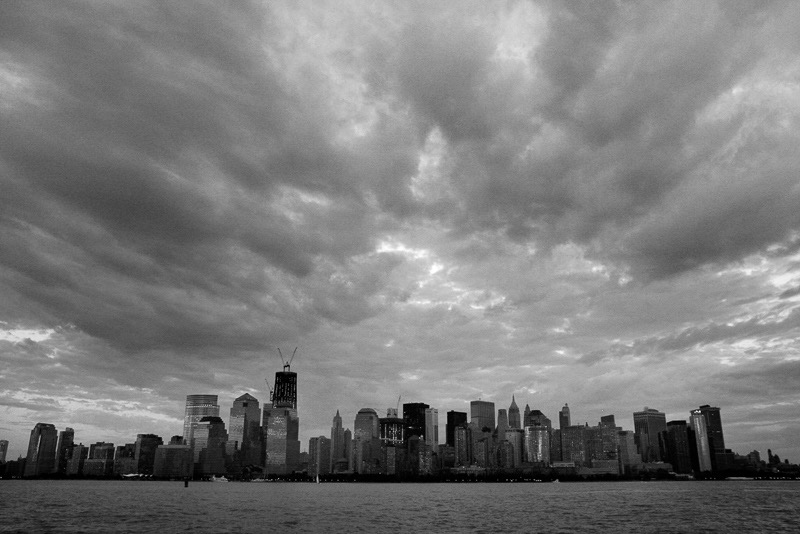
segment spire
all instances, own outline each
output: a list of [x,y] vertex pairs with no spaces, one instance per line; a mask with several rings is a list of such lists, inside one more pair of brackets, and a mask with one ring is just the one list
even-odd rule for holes
[[512,402],[510,408],[511,409],[518,409],[518,408],[515,401],[515,397],[512,393]]

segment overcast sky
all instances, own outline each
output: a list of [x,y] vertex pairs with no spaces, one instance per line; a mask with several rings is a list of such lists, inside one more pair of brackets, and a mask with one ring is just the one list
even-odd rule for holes
[[363,406],[384,412],[400,402],[424,402],[439,409],[442,437],[446,410],[468,411],[468,401],[479,399],[540,409],[553,420],[566,401],[575,422],[595,424],[607,413],[632,430],[632,412],[647,406],[666,412],[668,420],[685,418],[701,403],[720,406],[727,446],[740,454],[771,450],[800,462],[800,2],[682,2],[149,2],[0,2],[0,439],[10,439],[9,460],[24,452],[35,422],[74,427],[77,441],[134,442],[137,433],[180,434],[186,394],[217,393],[226,425],[232,400],[247,391],[263,402],[281,364],[276,348],[296,355],[302,450],[311,436],[328,435],[337,408],[348,428]]

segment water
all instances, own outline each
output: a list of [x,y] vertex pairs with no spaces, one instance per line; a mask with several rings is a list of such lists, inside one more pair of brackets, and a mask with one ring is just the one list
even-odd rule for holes
[[190,482],[188,489],[180,482],[36,480],[0,480],[0,532],[334,532],[632,532],[797,532],[800,527],[800,482],[778,481],[535,483],[371,484],[338,483],[230,483]]

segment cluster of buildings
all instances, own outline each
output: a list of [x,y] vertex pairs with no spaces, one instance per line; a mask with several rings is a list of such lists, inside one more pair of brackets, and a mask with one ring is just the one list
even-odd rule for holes
[[[221,418],[217,395],[188,395],[186,400],[183,434],[172,437],[167,444],[156,434],[139,434],[135,442],[118,446],[103,441],[87,446],[75,442],[72,428],[58,432],[52,424],[38,423],[31,432],[27,456],[17,468],[20,476],[150,476],[163,479],[202,478],[225,475],[249,479],[300,474],[311,477],[350,474],[411,478],[438,475],[442,473],[469,474],[555,471],[560,474],[632,476],[655,469],[684,475],[727,472],[747,465],[758,470],[764,465],[757,450],[743,457],[726,448],[719,408],[705,405],[690,411],[688,420],[667,421],[664,413],[649,407],[633,414],[634,431],[617,426],[613,415],[603,416],[596,426],[573,424],[568,404],[559,411],[557,427],[540,410],[520,409],[512,395],[510,407],[496,410],[494,403],[480,400],[470,402],[469,412],[447,411],[444,438],[439,433],[439,410],[424,403],[407,403],[388,409],[384,418],[371,408],[363,408],[355,415],[353,431],[345,427],[338,410],[333,418],[330,436],[311,437],[307,452],[300,452],[297,406],[297,376],[287,365],[276,376],[269,404],[262,407],[256,398],[247,393],[234,400],[227,423]],[[0,440],[0,462],[4,462],[8,443]],[[778,458],[769,453],[770,464]]]

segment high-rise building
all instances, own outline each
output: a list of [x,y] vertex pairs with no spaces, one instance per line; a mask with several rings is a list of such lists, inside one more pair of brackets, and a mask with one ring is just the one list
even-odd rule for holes
[[525,461],[529,463],[549,464],[550,460],[550,439],[549,428],[541,425],[531,425],[524,428],[524,439]]
[[489,429],[489,432],[493,432],[496,426],[495,419],[495,408],[494,403],[480,400],[470,402],[470,422],[476,423],[481,430],[485,428]]
[[226,473],[225,448],[228,437],[223,420],[217,416],[208,416],[203,418],[198,422],[194,431],[194,453],[195,473],[199,476],[218,475]]
[[7,440],[0,440],[0,463],[4,463],[6,461],[6,457],[9,443]]
[[300,453],[299,428],[299,418],[297,412],[297,374],[291,371],[288,361],[284,366],[282,372],[276,372],[274,393],[271,397],[272,405],[264,408],[262,424],[266,438],[265,451],[265,470],[267,474],[289,474],[298,468]]
[[89,449],[81,444],[73,446],[71,455],[67,464],[67,476],[79,476],[83,474],[83,467],[88,457]]
[[425,411],[425,443],[432,451],[436,451],[438,449],[439,441],[438,409],[434,408],[427,408]]
[[183,433],[184,442],[193,447],[193,434],[196,426],[203,417],[219,417],[218,395],[200,394],[198,395],[187,395],[186,400]]
[[240,466],[262,465],[261,450],[262,446],[260,424],[261,412],[259,401],[252,395],[246,393],[235,399],[231,408],[228,429],[228,442],[226,447],[227,453],[235,458]]
[[412,436],[417,436],[424,440],[425,434],[425,412],[430,406],[424,403],[403,403],[403,418],[405,426],[405,439],[406,443]]
[[309,438],[309,459],[308,474],[313,477],[330,473],[331,443],[330,439],[323,436]]
[[497,441],[500,442],[505,441],[505,437],[506,433],[509,428],[509,424],[508,417],[506,409],[499,409],[497,416]]
[[24,473],[24,477],[38,476],[52,473],[55,467],[56,454],[58,433],[54,425],[47,423],[37,423],[31,432],[30,437]]
[[524,422],[524,426],[531,426],[540,425],[552,430],[552,425],[551,420],[544,415],[539,409],[529,411],[526,415]]
[[571,426],[571,421],[570,410],[566,402],[564,406],[559,412],[559,428],[564,429],[567,427]]
[[522,428],[520,416],[520,411],[515,401],[514,395],[512,395],[512,402],[508,410],[508,418],[509,428],[518,429]]
[[56,457],[55,472],[61,475],[66,475],[67,462],[72,448],[74,444],[74,429],[68,427],[63,431],[59,432],[59,434]]
[[713,471],[712,458],[712,452],[710,448],[709,441],[708,431],[705,417],[701,409],[690,410],[690,423],[694,434],[696,446],[697,458],[697,467],[700,472]]
[[330,442],[331,442],[330,467],[330,471],[333,472],[335,464],[346,457],[345,438],[345,434],[342,422],[342,419],[338,410],[337,411],[332,422]]
[[458,427],[467,423],[467,415],[465,412],[451,411],[453,410],[447,412],[446,431],[446,444],[449,446],[455,446],[455,429]]
[[585,466],[589,463],[586,452],[587,438],[587,431],[588,427],[580,425],[573,425],[560,429],[562,453],[562,461],[567,462],[574,462],[576,466]]
[[717,471],[726,469],[728,467],[720,412],[720,408],[702,404],[699,408],[704,417],[708,434],[709,447],[711,454],[712,470]]
[[667,422],[667,431],[663,434],[663,441],[665,448],[666,461],[670,463],[676,473],[680,473],[687,474],[692,472],[691,457],[688,430],[686,421],[680,420]]
[[116,476],[132,474],[138,474],[138,465],[136,461],[136,443],[130,443],[116,447],[114,458],[114,465],[113,472]]
[[153,478],[178,479],[185,479],[192,476],[194,465],[192,448],[187,444],[183,444],[182,436],[180,440],[173,440],[167,445],[159,445],[156,449],[154,458],[153,473]]
[[652,408],[644,407],[643,411],[633,413],[635,436],[639,452],[643,462],[658,462],[663,460],[659,438],[666,429],[666,417],[664,413]]
[[506,441],[512,446],[512,457],[511,468],[517,468],[521,466],[523,460],[524,448],[523,444],[524,440],[524,433],[523,429],[517,428],[509,428],[506,432]]
[[353,462],[353,470],[358,473],[371,473],[374,465],[378,464],[380,460],[377,455],[378,451],[373,445],[373,441],[379,437],[380,433],[379,417],[375,409],[369,408],[362,408],[356,415],[354,423]]
[[642,462],[640,454],[638,452],[635,440],[635,433],[632,431],[621,430],[618,432],[619,440],[619,451],[621,467],[623,474],[630,475],[640,470]]
[[105,477],[109,476],[113,473],[115,448],[114,443],[102,442],[97,442],[89,446],[88,458],[84,462],[82,474],[87,477]]
[[155,458],[155,453],[158,446],[163,444],[163,438],[154,434],[138,434],[135,444],[135,460],[138,474],[148,475],[152,475]]

